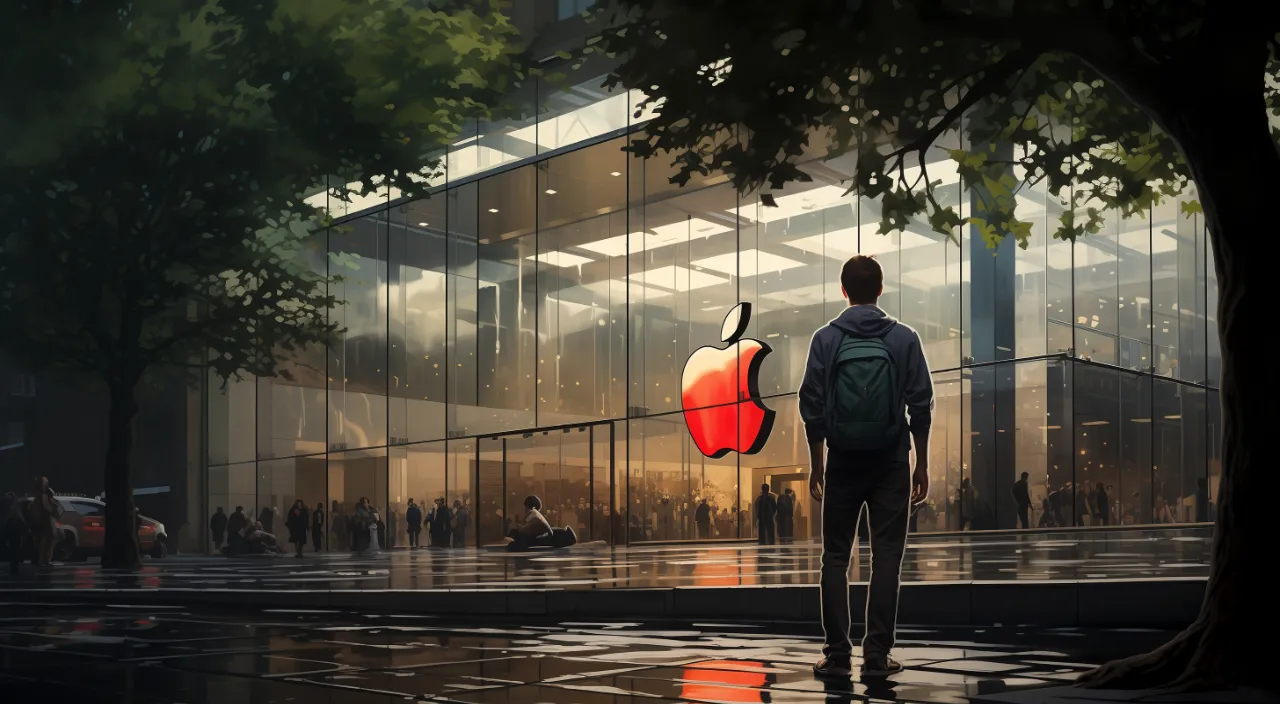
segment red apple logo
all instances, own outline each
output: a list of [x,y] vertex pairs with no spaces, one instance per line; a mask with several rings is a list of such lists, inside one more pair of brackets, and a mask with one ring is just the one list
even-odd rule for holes
[[687,360],[682,376],[682,404],[687,427],[698,449],[709,458],[721,458],[731,451],[750,455],[760,451],[769,437],[776,413],[761,403],[758,380],[761,363],[772,350],[766,343],[753,339],[740,339],[748,326],[751,309],[749,303],[740,303],[728,313],[722,327],[722,339],[726,347],[705,346],[694,351]]

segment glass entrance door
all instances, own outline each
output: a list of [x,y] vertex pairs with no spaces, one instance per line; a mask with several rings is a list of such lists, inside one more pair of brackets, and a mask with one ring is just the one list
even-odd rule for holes
[[496,544],[523,521],[525,498],[533,494],[541,498],[544,514],[553,527],[572,527],[581,542],[600,540],[614,543],[613,516],[614,438],[612,423],[606,422],[482,438],[479,445],[477,484],[482,509],[479,524],[480,545]]

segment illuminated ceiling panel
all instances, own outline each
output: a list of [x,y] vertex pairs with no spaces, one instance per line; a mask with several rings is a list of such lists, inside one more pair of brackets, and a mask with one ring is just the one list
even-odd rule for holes
[[727,253],[691,262],[693,266],[732,276],[750,277],[755,276],[760,272],[779,272],[801,266],[802,263],[767,252],[763,252],[755,249],[748,249],[738,254]]
[[[595,260],[570,253],[554,251],[550,252],[544,252],[536,257],[537,261],[554,266],[562,268],[568,268],[577,267]],[[525,258],[530,261],[535,259],[534,255],[530,255]]]
[[728,210],[727,212],[738,212],[746,219],[763,223],[769,223],[823,210],[841,203],[853,203],[853,197],[844,195],[847,188],[828,185],[802,192],[775,197],[776,207],[766,206],[758,202]]
[[727,279],[705,272],[695,271],[679,266],[664,266],[633,273],[630,277],[632,281],[647,287],[659,287],[674,291],[685,292],[727,283]]
[[[698,218],[692,218],[685,221],[655,227],[649,232],[635,232],[630,234],[630,253],[652,250],[671,245],[684,243],[692,239],[703,238],[722,233],[732,231],[732,227]],[[601,240],[576,245],[581,249],[609,257],[623,256],[628,250],[628,235],[619,235]]]
[[854,228],[847,228],[822,234],[814,235],[784,243],[789,246],[808,252],[822,255],[832,259],[843,261],[856,254],[874,255],[898,252],[897,238],[901,239],[902,249],[907,250],[930,245],[937,245],[936,241],[928,237],[909,231],[887,235],[881,235],[874,232],[864,232],[861,238],[861,252],[858,251],[858,230]]

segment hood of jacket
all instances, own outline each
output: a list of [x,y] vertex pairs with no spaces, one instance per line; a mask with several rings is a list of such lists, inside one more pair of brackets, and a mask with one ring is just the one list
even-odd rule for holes
[[856,337],[866,337],[870,338],[882,336],[895,325],[897,321],[875,305],[865,304],[852,306],[845,309],[831,324],[845,332]]

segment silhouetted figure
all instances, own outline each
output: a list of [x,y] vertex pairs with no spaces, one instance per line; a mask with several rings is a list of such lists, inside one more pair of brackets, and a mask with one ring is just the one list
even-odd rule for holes
[[[842,291],[851,305],[835,319],[813,335],[798,401],[811,457],[810,493],[822,504],[821,614],[825,638],[823,657],[813,668],[818,677],[847,678],[851,672],[850,610],[848,573],[858,519],[864,505],[869,515],[872,553],[861,672],[865,676],[883,676],[903,669],[890,655],[895,639],[899,581],[908,530],[910,505],[927,499],[929,438],[934,398],[930,373],[917,332],[890,317],[875,305],[883,290],[883,271],[875,258],[859,255],[847,260],[841,272]],[[916,465],[913,473],[909,461],[914,440]]]
[[452,512],[446,504],[445,499],[441,497],[436,499],[434,507],[431,512],[430,521],[430,534],[432,547],[446,548],[451,547],[452,524],[453,518]]
[[242,506],[236,506],[235,509],[228,519],[227,526],[227,547],[232,553],[236,552],[240,549],[243,538],[243,534],[248,525],[248,519]]
[[325,523],[325,516],[322,502],[318,502],[310,515],[311,533],[314,551],[318,553],[322,550],[323,539]]
[[780,540],[789,541],[794,538],[794,523],[796,500],[792,489],[787,488],[777,500],[777,532]]
[[34,543],[33,565],[39,570],[47,570],[52,568],[52,557],[57,541],[57,523],[61,511],[46,477],[38,477],[35,481],[35,486],[32,499],[28,505],[26,518]]
[[1209,522],[1213,519],[1210,513],[1210,503],[1207,479],[1202,477],[1197,479],[1197,487],[1195,497],[1195,522]]
[[223,507],[217,507],[215,513],[210,520],[210,526],[211,538],[216,551],[220,551],[224,544],[228,523],[228,517],[224,512]]
[[959,530],[964,531],[971,529],[976,507],[977,496],[976,491],[968,477],[962,477],[960,486],[957,491],[957,504],[959,508]]
[[462,548],[466,547],[468,529],[471,521],[470,510],[459,498],[454,501],[453,514],[453,535],[452,539],[454,548]]
[[1093,499],[1093,514],[1094,524],[1105,526],[1109,524],[1110,510],[1109,497],[1103,484],[1100,481],[1096,486]]
[[708,500],[704,498],[700,502],[695,511],[695,524],[697,528],[697,532],[699,540],[707,540],[711,538],[711,509],[708,503]]
[[1022,472],[1019,480],[1015,482],[1011,490],[1011,494],[1015,504],[1020,529],[1026,529],[1030,527],[1030,521],[1029,517],[1032,504],[1028,486],[1029,472]]
[[307,542],[307,532],[310,521],[310,513],[302,500],[298,498],[286,517],[285,525],[289,533],[289,542],[296,546],[296,557],[302,557],[304,547]]
[[411,550],[420,547],[419,536],[422,528],[423,516],[420,507],[416,504],[414,498],[409,498],[408,505],[405,516],[409,541],[409,547]]
[[776,495],[772,494],[768,484],[761,484],[761,493],[757,496],[753,506],[757,526],[758,544],[763,545],[772,545],[776,543],[776,525],[775,521],[778,509],[778,503]]

